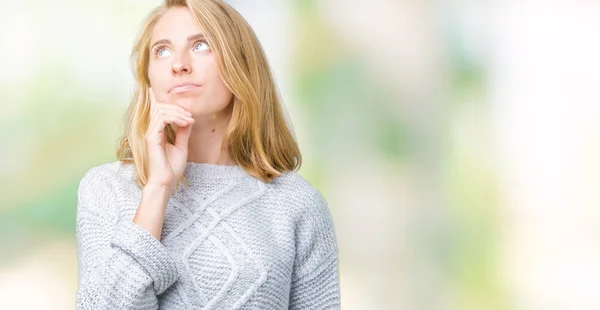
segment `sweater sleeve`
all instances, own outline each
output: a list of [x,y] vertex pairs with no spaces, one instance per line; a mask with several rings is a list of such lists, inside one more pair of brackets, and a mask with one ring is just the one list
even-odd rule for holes
[[163,245],[147,231],[128,219],[119,219],[115,193],[112,187],[114,177],[100,166],[90,169],[80,181],[77,196],[76,234],[79,282],[76,297],[76,309],[158,309],[157,295],[162,293],[177,280],[178,275],[175,263]]
[[338,248],[332,218],[327,203],[320,193],[315,190],[307,201],[309,205],[301,219],[296,223],[296,253],[290,293],[289,309],[340,309],[340,296],[338,262]]

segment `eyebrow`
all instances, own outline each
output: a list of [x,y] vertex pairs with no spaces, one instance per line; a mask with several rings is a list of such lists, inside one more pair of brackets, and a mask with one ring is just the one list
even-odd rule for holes
[[[187,37],[187,41],[194,41],[202,39],[204,39],[204,35],[200,33],[192,35],[191,35]],[[172,44],[170,40],[166,39],[160,39],[152,44],[150,48],[152,50],[156,45],[163,44]]]

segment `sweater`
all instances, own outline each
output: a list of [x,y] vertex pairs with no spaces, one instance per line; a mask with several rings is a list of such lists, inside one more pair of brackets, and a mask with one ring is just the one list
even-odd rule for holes
[[248,174],[240,167],[188,162],[184,172],[189,184],[178,186],[168,200],[160,241],[132,220],[141,201],[142,189],[134,180],[135,170],[133,165],[115,161],[101,164],[88,170],[80,181],[77,192],[76,233],[78,268],[76,309],[340,309],[340,299],[337,243],[331,216],[324,196],[294,171],[285,172],[270,182],[264,182]]

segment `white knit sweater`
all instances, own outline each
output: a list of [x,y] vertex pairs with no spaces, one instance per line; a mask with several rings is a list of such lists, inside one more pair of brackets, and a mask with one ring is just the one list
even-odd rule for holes
[[132,221],[141,200],[141,188],[134,180],[134,166],[116,161],[91,168],[79,182],[76,233],[79,268],[79,283],[76,300],[77,309],[334,309],[340,308],[340,300],[337,243],[333,225],[326,201],[318,191],[295,172],[288,172],[268,184],[249,175],[240,166],[226,166],[188,162],[184,174],[188,179],[189,186],[179,187],[168,201],[161,240],[157,240],[147,231]]

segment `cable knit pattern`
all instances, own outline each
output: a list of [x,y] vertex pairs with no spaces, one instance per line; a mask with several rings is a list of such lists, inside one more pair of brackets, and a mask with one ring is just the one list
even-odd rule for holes
[[132,221],[141,200],[141,188],[134,181],[134,166],[115,161],[91,168],[80,181],[78,193],[76,234],[79,266],[79,284],[76,301],[78,309],[340,309],[340,301],[337,242],[331,217],[326,201],[318,191],[295,172],[288,172],[267,184],[249,175],[240,166],[225,166],[187,162],[185,173],[189,184],[178,188],[169,199],[160,241]]

